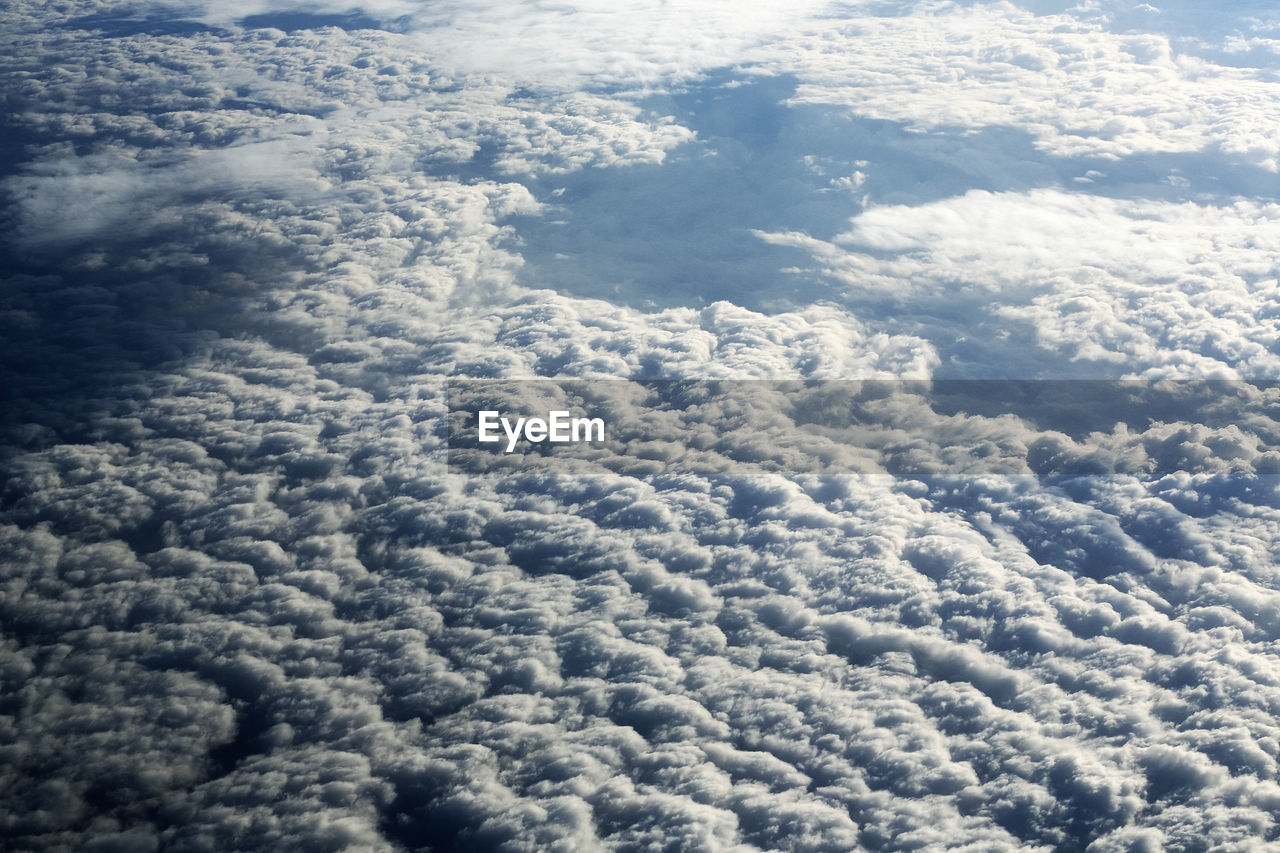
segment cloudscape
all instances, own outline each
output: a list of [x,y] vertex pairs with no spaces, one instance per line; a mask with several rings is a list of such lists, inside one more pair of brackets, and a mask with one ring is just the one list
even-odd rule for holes
[[1280,13],[1272,2],[1062,2],[653,0],[15,0],[0,9],[0,845],[14,851],[1260,851],[1280,844]]

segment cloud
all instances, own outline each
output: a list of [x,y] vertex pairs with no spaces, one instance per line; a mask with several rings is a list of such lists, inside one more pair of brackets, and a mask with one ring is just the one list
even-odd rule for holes
[[[441,405],[430,391],[378,400],[319,376],[327,367],[256,344],[224,341],[201,363],[147,377],[152,391],[133,400],[127,452],[26,451],[20,505],[8,504],[6,624],[21,632],[5,663],[33,701],[14,721],[31,755],[59,755],[69,733],[124,713],[72,700],[72,723],[60,694],[86,689],[81,660],[93,660],[107,685],[129,685],[138,716],[121,718],[53,774],[65,792],[11,826],[31,846],[114,837],[79,817],[107,810],[119,832],[186,846],[504,844],[616,846],[674,840],[733,847],[963,842],[986,849],[1046,848],[1200,830],[1222,842],[1268,831],[1265,812],[1273,798],[1265,707],[1274,697],[1265,653],[1276,606],[1266,591],[1273,502],[1255,505],[1256,530],[1225,505],[1180,512],[1169,481],[1087,481],[1054,489],[999,477],[923,483],[829,471],[799,476],[724,458],[685,472],[557,474],[470,480],[444,477],[420,407]],[[164,498],[104,528],[48,507],[92,507],[107,463],[113,480]],[[152,781],[126,757],[138,737],[152,738],[145,765],[172,768]],[[317,444],[344,461],[321,474],[295,463]],[[104,778],[128,787],[130,807],[94,798]],[[198,727],[166,705],[194,690]],[[24,785],[26,764],[16,763],[6,785]]]
[[1274,205],[1241,200],[1222,205],[1118,200],[1045,188],[1025,193],[972,192],[928,204],[873,207],[851,219],[852,228],[828,242],[797,234],[760,234],[764,240],[809,249],[823,274],[843,283],[850,298],[909,287],[922,290],[921,301],[938,303],[966,293],[984,301],[975,310],[999,317],[1007,336],[1024,326],[1039,345],[1071,360],[1091,363],[1104,372],[1119,370],[1134,376],[1199,377],[1270,376],[1275,373],[1275,337],[1268,321],[1275,247],[1263,236],[1276,213]]
[[826,8],[826,2],[806,2],[782,8],[764,3],[693,2],[689,0],[659,3],[646,0],[611,5],[588,0],[555,7],[527,4],[515,7],[472,0],[430,4],[390,0],[298,4],[273,0],[244,0],[234,3],[189,3],[183,14],[212,25],[231,27],[248,19],[260,26],[270,26],[274,17],[282,21],[301,12],[305,16],[357,12],[409,34],[415,50],[426,54],[452,72],[474,75],[497,74],[560,90],[603,85],[646,86],[736,62],[747,49],[798,27]]
[[923,131],[946,127],[1016,126],[1033,134],[1038,150],[1057,156],[1089,156],[1112,160],[1142,152],[1212,150],[1225,157],[1277,171],[1270,112],[1261,106],[1276,96],[1262,69],[1226,67],[1180,53],[1167,37],[1146,32],[1115,34],[1071,14],[1034,15],[1003,3],[906,15],[829,20],[828,24],[782,44],[775,62],[786,63],[802,80],[796,101],[844,107],[864,116],[908,122]]
[[[609,457],[506,477],[458,477],[444,462],[445,381],[452,377],[923,379],[954,365],[956,333],[983,336],[982,322],[1026,323],[1008,361],[968,361],[978,376],[1049,353],[1049,363],[1155,375],[1248,375],[1273,369],[1266,309],[1273,264],[1268,199],[1121,197],[1128,182],[1007,186],[921,197],[922,154],[886,128],[886,148],[921,155],[898,172],[831,147],[809,162],[804,120],[755,160],[768,135],[711,121],[700,131],[616,87],[698,90],[696,75],[728,65],[723,89],[743,88],[747,70],[796,78],[791,107],[769,86],[755,101],[791,117],[813,102],[912,127],[1021,128],[1043,162],[1192,150],[1266,174],[1269,91],[1256,73],[1186,61],[1160,40],[994,6],[850,21],[722,4],[604,7],[308,5],[308,14],[411,15],[402,32],[234,25],[244,17],[298,11],[272,2],[212,9],[223,29],[103,34],[49,26],[58,10],[10,10],[4,73],[24,149],[4,185],[15,210],[4,248],[20,273],[6,281],[0,593],[0,826],[28,849],[436,848],[1037,849],[1247,845],[1274,835],[1275,787],[1275,457],[1266,416],[1235,424],[1173,418],[1093,436],[1017,419],[863,401],[886,451],[830,417],[815,437],[785,442],[798,413],[772,390],[744,400],[751,416],[688,391],[687,406],[651,421],[668,445],[708,438],[699,405],[742,428],[676,465]],[[801,247],[838,287],[763,306],[728,300],[647,306],[530,286],[519,276],[532,220],[572,204],[566,175],[659,166],[703,137],[762,169],[800,164],[763,184],[803,194],[841,177],[836,230],[758,228],[768,239]],[[956,476],[936,457],[956,445],[1016,461],[1019,476]],[[902,414],[930,423],[915,446],[893,445]],[[1124,477],[1062,476],[1062,468],[1132,464]],[[910,200],[877,207],[880,180]],[[961,130],[953,162],[1003,148],[965,148]]]

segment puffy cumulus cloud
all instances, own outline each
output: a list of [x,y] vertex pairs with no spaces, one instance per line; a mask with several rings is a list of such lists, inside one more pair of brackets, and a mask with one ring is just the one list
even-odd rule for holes
[[1274,124],[1276,91],[1268,76],[1273,60],[1260,68],[1233,68],[1179,52],[1166,36],[1149,32],[1111,33],[1098,23],[1067,14],[1036,15],[1006,3],[960,6],[946,4],[915,14],[830,20],[828,25],[768,48],[779,53],[762,61],[791,69],[801,81],[795,101],[845,107],[860,115],[905,122],[922,130],[946,127],[1016,127],[1031,135],[1038,150],[1057,156],[1093,156],[1114,160],[1139,153],[1209,151],[1274,172],[1278,169]]
[[474,316],[470,324],[476,336],[471,342],[458,336],[439,352],[453,361],[455,375],[481,377],[577,376],[587,378],[799,378],[830,379],[855,375],[871,377],[927,376],[937,358],[929,344],[913,336],[876,333],[848,312],[833,305],[821,305],[794,312],[766,315],[720,301],[703,309],[677,308],[649,314],[599,301],[572,299],[549,293],[538,293]]
[[[403,373],[417,346],[429,346],[432,373],[621,375],[732,371],[742,375],[923,375],[933,359],[927,344],[909,337],[872,333],[847,313],[829,306],[806,309],[771,318],[726,305],[654,314],[512,287],[520,263],[518,234],[505,220],[543,213],[543,202],[513,178],[660,161],[665,151],[692,135],[667,118],[651,118],[630,103],[582,93],[547,99],[521,95],[499,80],[443,77],[395,35],[371,31],[307,31],[294,35],[252,30],[239,36],[204,34],[194,38],[136,36],[94,41],[93,79],[62,80],[52,66],[11,69],[23,86],[19,119],[38,134],[82,139],[89,152],[68,157],[64,145],[36,146],[25,172],[7,179],[21,247],[39,258],[68,252],[79,283],[92,279],[115,310],[136,311],[139,304],[167,304],[189,327],[222,320],[207,309],[236,303],[235,319],[278,343],[315,351],[311,357],[347,384],[377,382],[378,364]],[[16,289],[26,337],[39,338],[41,319],[51,314],[50,282],[36,278]],[[82,40],[71,34],[41,44],[47,55],[78,63]],[[164,273],[189,279],[176,306]],[[164,82],[174,77],[199,81],[176,93]],[[158,41],[165,48],[166,67],[149,61]],[[141,279],[122,288],[122,274]]]
[[[15,215],[3,249],[19,270],[4,287],[5,405],[0,503],[0,827],[15,849],[639,849],[1125,849],[1143,845],[1243,847],[1275,838],[1277,726],[1274,463],[1264,425],[1157,423],[1090,443],[999,418],[937,415],[936,444],[962,439],[1018,460],[1023,477],[955,476],[926,464],[856,474],[837,451],[854,437],[837,422],[810,444],[709,447],[682,466],[606,458],[506,477],[458,477],[444,465],[444,382],[451,376],[926,377],[940,362],[927,339],[826,302],[761,313],[728,303],[647,312],[520,285],[520,218],[547,214],[549,181],[568,171],[657,163],[691,131],[605,92],[519,91],[512,76],[565,81],[577,62],[599,81],[641,69],[643,81],[727,61],[792,12],[737,14],[726,40],[703,50],[702,35],[732,14],[724,4],[676,4],[658,22],[651,55],[625,52],[649,7],[579,8],[580,18],[522,6],[508,32],[487,6],[437,7],[495,48],[477,60],[505,66],[516,37],[540,37],[529,68],[502,72],[432,58],[445,33],[230,25],[296,7],[259,1],[230,8],[225,29],[170,30],[131,5],[135,29],[57,17],[123,11],[89,4],[6,10],[3,92],[25,161],[5,182]],[[1014,193],[941,202],[913,232],[905,210],[871,208],[838,251],[878,239],[884,275],[940,282],[947,258],[972,269],[982,297],[1017,287],[999,276],[1005,262],[1041,283],[1009,310],[1034,309],[1077,264],[1036,250],[1051,221]],[[1142,217],[1160,240],[1193,242],[1208,280],[1242,281],[1228,302],[1265,280],[1268,247],[1233,236],[1270,209],[1242,203],[1221,231],[1221,209],[1098,201],[1107,231],[1065,218],[1098,245],[1099,271],[1118,280],[1136,267],[1109,234]],[[1265,346],[1263,333],[1186,283],[1179,256],[1162,268],[1191,306]],[[998,250],[964,221],[985,204],[1005,206],[1015,248]],[[1142,460],[1128,478],[1057,476],[1093,456]],[[435,15],[393,3],[309,6],[308,14]],[[562,58],[547,58],[552,35],[581,24]],[[1146,131],[1119,129],[1117,146],[1144,144]],[[886,54],[892,40],[866,40],[868,62]],[[947,20],[995,20],[990,8]],[[884,33],[913,23],[871,20]]]
[[1275,205],[1242,200],[1227,204],[1119,200],[1046,188],[1025,193],[972,192],[928,204],[873,207],[851,219],[851,229],[826,242],[801,234],[762,234],[763,239],[809,250],[822,274],[844,284],[850,299],[914,287],[925,304],[971,296],[986,301],[1009,333],[1026,328],[1038,344],[1067,360],[1090,363],[1105,373],[1161,377],[1275,376],[1277,339],[1272,318],[1278,257],[1276,243],[1268,238],[1278,214]]
[[1249,0],[1237,7],[1239,15],[1235,17],[1206,15],[1202,7],[1188,0],[1168,0],[1158,6],[1147,3],[1134,4],[1120,0],[1096,0],[1087,4],[1078,4],[1064,0],[1025,0],[1016,4],[1038,14],[1071,14],[1111,32],[1127,34],[1143,33],[1164,35],[1178,52],[1200,57],[1228,66],[1264,67],[1274,61],[1274,53],[1269,44],[1279,22],[1275,9],[1262,2]]
[[[389,27],[409,34],[415,47],[451,70],[469,74],[497,73],[556,89],[577,89],[584,85],[650,85],[735,63],[751,48],[798,28],[828,7],[828,0],[806,0],[783,7],[763,2],[732,3],[725,0],[631,0],[622,4],[585,0],[560,5],[530,4],[510,5],[479,0],[427,3],[416,0],[325,0],[301,4],[287,0],[235,0],[231,2],[196,1],[179,5],[177,15],[228,29],[244,23],[287,26],[291,17],[305,26],[309,17],[318,24]],[[175,15],[174,6],[156,4],[163,15]],[[138,4],[128,8],[137,15]]]
[[516,9],[489,2],[461,2],[430,6],[419,20],[421,28],[415,35],[425,47],[455,67],[472,71],[509,73],[523,79],[555,87],[570,85],[611,85],[629,87],[659,84],[743,61],[751,49],[802,29],[831,5],[825,0],[807,0],[782,6],[760,2],[737,3],[726,0],[675,0],[671,2],[633,0],[623,3],[606,3],[601,0],[576,1],[565,6],[523,5]]
[[[294,846],[376,849],[472,844],[527,849],[680,845],[734,849],[929,848],[1056,849],[1202,834],[1217,845],[1243,844],[1273,832],[1277,735],[1269,710],[1279,684],[1268,652],[1280,609],[1273,588],[1275,494],[1221,498],[1228,481],[1193,472],[1146,479],[991,477],[899,479],[842,472],[843,465],[780,468],[729,448],[673,465],[634,470],[605,458],[569,471],[533,468],[508,478],[445,475],[439,449],[440,388],[416,378],[379,395],[324,377],[327,365],[257,343],[224,341],[197,362],[142,374],[97,443],[20,451],[9,465],[23,476],[5,496],[6,749],[6,787],[37,792],[10,809],[9,833],[30,848],[113,843],[210,849]],[[111,520],[64,508],[110,506],[103,479],[139,492],[136,508]]]
[[[6,188],[18,207],[19,227],[38,244],[99,236],[126,223],[145,230],[149,217],[192,218],[193,201],[219,200],[260,222],[277,220],[289,207],[308,220],[318,207],[328,213],[367,180],[376,194],[392,191],[404,217],[414,218],[414,191],[394,193],[394,183],[407,172],[434,170],[465,177],[479,149],[492,149],[492,161],[477,164],[498,174],[521,175],[661,160],[664,152],[692,135],[666,118],[643,117],[635,104],[575,92],[551,99],[513,96],[512,84],[486,78],[467,78],[465,86],[434,69],[395,35],[370,30],[349,34],[330,29],[290,35],[274,30],[252,30],[239,36],[211,34],[190,38],[137,36],[95,40],[85,49],[82,31],[73,29],[47,39],[20,33],[9,37],[14,51],[6,71],[16,83],[14,121],[53,143],[35,147],[25,175],[10,178]],[[190,81],[185,90],[173,91],[174,78]],[[89,153],[72,151],[67,144],[79,140]],[[159,47],[167,59],[162,67],[153,61]],[[63,74],[65,66],[80,66],[79,75]]]

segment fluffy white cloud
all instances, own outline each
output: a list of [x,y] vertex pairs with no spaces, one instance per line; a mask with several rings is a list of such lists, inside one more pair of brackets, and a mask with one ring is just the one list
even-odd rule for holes
[[[409,15],[404,32],[232,26],[246,16],[300,11],[268,1],[187,9],[227,28],[164,33],[170,12],[95,36],[57,16],[124,13],[96,3],[8,10],[2,73],[25,160],[4,182],[15,213],[4,249],[22,272],[6,279],[0,557],[0,827],[27,849],[428,848],[1011,849],[1244,846],[1273,837],[1277,795],[1275,546],[1274,427],[1261,415],[1241,424],[1162,422],[1087,438],[1008,419],[866,405],[878,421],[862,432],[829,417],[814,436],[793,440],[786,394],[764,389],[730,441],[703,441],[694,403],[652,421],[700,448],[674,464],[605,456],[503,478],[461,477],[446,470],[441,426],[447,377],[923,378],[941,368],[947,338],[983,316],[1036,323],[1031,342],[1065,358],[1128,359],[1124,372],[1238,374],[1273,370],[1271,205],[1264,202],[1126,200],[1067,190],[1025,187],[875,208],[876,183],[920,178],[833,155],[805,161],[794,132],[754,165],[799,164],[767,186],[808,188],[794,176],[838,167],[845,233],[764,236],[808,250],[844,288],[763,311],[727,301],[646,310],[524,285],[522,224],[573,202],[552,194],[564,175],[661,165],[694,131],[611,89],[695,84],[690,75],[741,62],[797,78],[797,99],[916,126],[1020,127],[1048,157],[1198,150],[1266,173],[1269,90],[1257,74],[1186,61],[1153,40],[997,6],[849,22],[811,18],[814,9],[681,2],[660,6],[306,5],[305,14]],[[1007,458],[1021,476],[951,476],[940,445]],[[1076,464],[1115,465],[1130,464],[1125,478],[1059,476]],[[1073,326],[1074,298],[1110,326]]]
[[826,242],[801,234],[760,234],[764,240],[810,250],[822,274],[841,282],[854,301],[866,293],[918,293],[918,301],[939,305],[959,294],[971,294],[1007,324],[1006,335],[1026,323],[1039,345],[1073,360],[1095,363],[1104,373],[1172,377],[1274,376],[1280,367],[1272,309],[1276,294],[1280,245],[1272,238],[1279,209],[1275,205],[1241,200],[1229,205],[1120,200],[1049,189],[1020,193],[973,192],[925,205],[873,207],[851,219],[851,229]]
[[1146,33],[1118,34],[1069,14],[1035,15],[1005,3],[962,7],[947,4],[923,13],[847,20],[835,18],[814,33],[783,42],[764,62],[784,66],[801,80],[796,101],[844,107],[857,114],[905,122],[923,131],[936,128],[1014,127],[1030,134],[1038,149],[1058,157],[1094,156],[1113,160],[1147,152],[1214,151],[1230,159],[1277,171],[1274,116],[1277,94],[1265,69],[1227,67],[1178,52],[1165,36]]

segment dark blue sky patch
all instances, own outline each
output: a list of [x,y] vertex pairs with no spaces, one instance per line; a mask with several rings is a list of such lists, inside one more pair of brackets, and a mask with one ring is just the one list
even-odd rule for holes
[[81,16],[68,20],[60,26],[65,29],[93,31],[99,37],[124,38],[140,35],[157,36],[192,36],[207,33],[226,32],[219,28],[177,16],[143,15],[130,15],[115,11]]
[[271,28],[291,32],[335,27],[347,31],[377,29],[395,31],[402,31],[407,24],[402,18],[389,22],[384,22],[359,12],[351,11],[338,14],[328,14],[297,12],[276,12],[247,16],[237,23],[247,28]]

